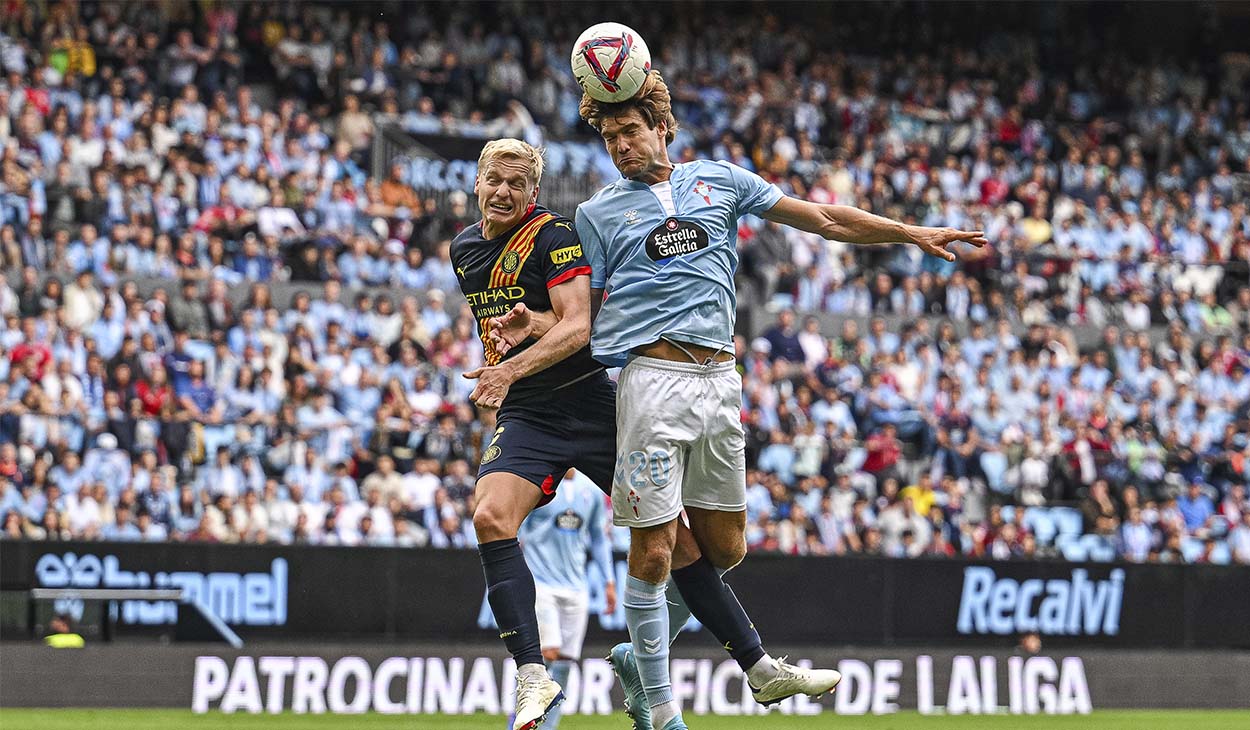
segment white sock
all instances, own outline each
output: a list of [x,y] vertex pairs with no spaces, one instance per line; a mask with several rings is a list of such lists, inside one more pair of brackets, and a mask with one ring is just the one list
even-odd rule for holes
[[529,677],[542,679],[546,679],[548,676],[547,668],[543,664],[535,663],[530,663],[521,665],[517,668],[517,674],[518,678]]
[[779,663],[769,655],[765,653],[765,656],[758,660],[747,672],[747,678],[751,687],[758,689],[768,682],[775,678],[779,672]]
[[680,710],[676,701],[672,700],[657,705],[650,708],[652,725],[655,730],[659,730],[674,717],[680,715]]

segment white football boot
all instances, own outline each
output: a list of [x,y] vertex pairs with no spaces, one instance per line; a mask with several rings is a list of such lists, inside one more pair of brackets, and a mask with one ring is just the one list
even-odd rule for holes
[[814,699],[833,691],[843,676],[838,671],[823,669],[811,669],[789,664],[784,656],[778,661],[779,669],[778,675],[758,689],[752,688],[753,699],[766,707],[798,694],[808,695]]
[[533,730],[541,725],[546,718],[548,712],[562,702],[565,698],[560,685],[544,674],[537,677],[517,677],[515,718],[512,726],[514,730]]

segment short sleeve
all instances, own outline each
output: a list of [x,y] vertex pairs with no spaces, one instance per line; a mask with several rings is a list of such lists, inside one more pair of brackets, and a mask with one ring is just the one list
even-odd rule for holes
[[755,173],[731,163],[724,163],[728,168],[732,185],[736,195],[736,210],[739,216],[750,214],[759,215],[771,209],[784,195],[776,185],[769,183]]
[[580,205],[575,215],[576,232],[581,242],[586,261],[590,267],[591,289],[604,289],[606,282],[606,255],[603,244],[593,226]]
[[459,261],[459,255],[463,247],[459,245],[459,235],[449,243],[449,259],[454,269],[457,268],[461,265]]
[[537,237],[535,252],[542,255],[541,268],[548,289],[582,275],[588,275],[592,272],[585,256],[578,234],[571,221],[561,218],[544,225]]

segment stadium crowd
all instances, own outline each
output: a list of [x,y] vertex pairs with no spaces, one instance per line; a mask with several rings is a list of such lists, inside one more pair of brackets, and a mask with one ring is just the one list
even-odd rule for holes
[[[0,510],[4,538],[162,540],[471,547],[474,472],[492,418],[466,400],[483,353],[448,259],[447,241],[477,216],[463,191],[437,197],[413,189],[402,166],[371,170],[370,145],[384,123],[417,131],[541,140],[585,137],[565,51],[596,11],[491,5],[472,15],[448,5],[381,19],[368,5],[14,3],[0,8],[0,140],[4,140],[0,192],[0,400]],[[970,555],[1250,563],[1250,269],[1250,62],[1235,54],[1200,65],[1105,58],[1077,34],[1064,65],[1029,36],[995,32],[975,51],[931,37],[907,57],[858,52],[849,23],[837,53],[821,50],[824,28],[750,14],[736,21],[695,6],[669,29],[641,27],[676,92],[680,157],[716,156],[758,171],[795,196],[860,206],[915,223],[985,229],[994,245],[951,264],[903,248],[857,249],[754,221],[742,227],[739,284],[746,310],[775,312],[776,323],[738,342],[748,446],[749,548],[797,554]],[[1098,342],[1079,344],[1076,327],[1101,328]]]

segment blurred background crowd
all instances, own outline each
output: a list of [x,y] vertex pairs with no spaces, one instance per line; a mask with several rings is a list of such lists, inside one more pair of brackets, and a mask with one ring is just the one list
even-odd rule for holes
[[[1166,40],[1135,56],[1132,20],[1095,5],[1032,7],[1025,17],[966,4],[957,21],[938,5],[786,6],[685,4],[680,17],[630,13],[673,88],[681,131],[672,148],[675,158],[718,157],[757,171],[794,196],[863,208],[915,223],[985,229],[994,245],[949,264],[904,247],[855,248],[747,219],[741,228],[739,364],[744,374],[749,548],[795,554],[963,555],[1145,561],[1250,562],[1250,214],[1250,55],[1236,51],[1237,24],[1212,22],[1208,5],[1176,33],[1202,54],[1170,55]],[[567,49],[604,8],[560,5],[27,2],[0,3],[0,269],[0,512],[4,538],[226,541],[472,547],[473,475],[494,415],[473,408],[462,373],[481,365],[482,351],[447,257],[448,240],[478,217],[471,194],[420,190],[405,164],[379,164],[372,150],[386,130],[476,138],[511,135],[537,143],[594,142],[578,119]],[[608,179],[601,151],[585,180],[587,195]]]

